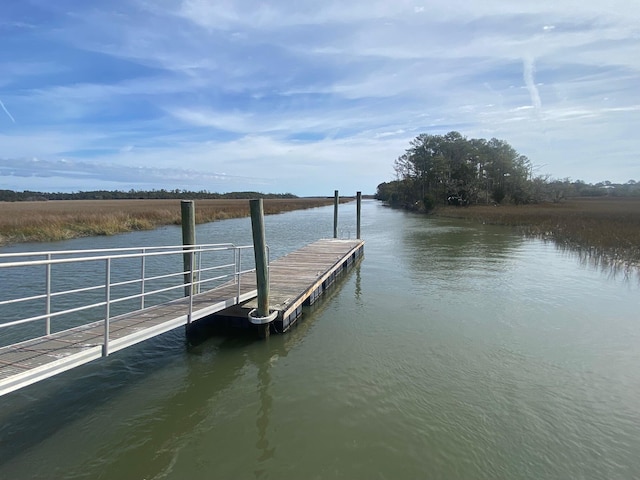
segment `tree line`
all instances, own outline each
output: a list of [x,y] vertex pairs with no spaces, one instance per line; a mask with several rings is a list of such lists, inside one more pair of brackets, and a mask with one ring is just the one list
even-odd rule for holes
[[254,192],[248,192],[214,193],[202,190],[197,192],[179,189],[169,190],[162,189],[158,190],[133,190],[121,191],[117,190],[111,191],[103,190],[69,193],[54,193],[27,191],[0,190],[0,201],[6,201],[10,202],[21,201],[71,200],[108,200],[121,199],[125,200],[138,199],[191,199],[195,200],[202,199],[251,199],[255,198],[274,199],[290,199],[299,197],[290,193],[279,194]]
[[382,183],[377,187],[376,198],[395,206],[428,211],[440,204],[467,205],[477,203],[511,203],[518,204],[535,203],[548,200],[557,201],[570,196],[640,195],[640,184],[632,180],[620,186],[607,181],[592,186],[581,181],[552,180],[547,176],[536,175],[534,166],[526,156],[520,154],[504,140],[467,138],[455,131],[442,135],[421,134],[411,141],[408,149],[394,161],[396,180]]

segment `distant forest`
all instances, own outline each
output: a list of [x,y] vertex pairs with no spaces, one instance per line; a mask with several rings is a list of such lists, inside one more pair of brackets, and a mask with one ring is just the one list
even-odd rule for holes
[[235,192],[222,194],[205,191],[194,192],[179,189],[169,190],[161,189],[148,191],[137,190],[121,191],[110,191],[102,190],[72,193],[50,193],[30,191],[17,192],[10,190],[0,190],[0,201],[6,201],[10,202],[21,201],[73,200],[108,200],[121,199],[125,200],[138,199],[250,199],[258,198],[269,199],[290,199],[299,197],[290,193],[280,194],[267,194],[256,192]]
[[537,169],[526,156],[520,154],[507,142],[497,139],[470,139],[453,130],[445,135],[421,134],[410,142],[410,147],[393,162],[397,180],[382,183],[377,187],[376,198],[392,205],[410,209],[428,211],[441,204],[466,205],[482,203],[502,203],[523,204],[550,201],[560,201],[565,198],[579,196],[640,196],[640,183],[630,180],[623,184],[615,184],[609,181],[592,184],[579,180],[573,181],[569,179],[556,180],[546,176],[536,174]]

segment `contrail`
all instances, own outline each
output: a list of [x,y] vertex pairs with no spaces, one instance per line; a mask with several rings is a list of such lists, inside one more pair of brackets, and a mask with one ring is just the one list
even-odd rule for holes
[[530,94],[533,106],[537,109],[541,109],[541,101],[540,96],[534,81],[534,75],[535,69],[534,62],[533,58],[523,58],[524,71],[523,69],[523,76],[525,84]]
[[14,118],[11,114],[7,109],[1,100],[0,101],[0,105],[4,111],[12,121],[14,124],[16,123]]

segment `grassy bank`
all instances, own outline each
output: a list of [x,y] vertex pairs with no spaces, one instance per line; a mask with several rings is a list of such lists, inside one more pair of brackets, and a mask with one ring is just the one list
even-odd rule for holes
[[512,206],[475,205],[468,207],[441,207],[435,213],[439,217],[459,218],[481,223],[514,226],[525,234],[552,239],[558,243],[579,251],[595,261],[640,266],[640,197],[601,197],[599,198],[580,198],[570,199],[565,202],[534,205]]
[[[42,202],[0,202],[0,245],[10,243],[55,241],[87,236],[110,235],[138,230],[149,230],[161,225],[180,224],[180,202],[175,200],[62,200]],[[236,199],[196,200],[196,223],[204,223],[225,219],[249,216],[249,201]],[[333,198],[296,198],[292,199],[264,199],[265,214],[272,214],[333,204]]]

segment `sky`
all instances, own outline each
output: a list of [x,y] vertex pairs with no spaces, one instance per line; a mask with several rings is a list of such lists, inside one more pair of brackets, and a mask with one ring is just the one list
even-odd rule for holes
[[640,2],[635,0],[428,0],[287,0],[267,2],[248,0],[3,0],[0,12],[0,189],[47,191],[184,189],[216,192],[249,191],[319,195],[374,193],[379,183],[395,179],[393,163],[420,133],[443,134],[454,130],[469,138],[503,139],[532,161],[534,174],[590,182],[640,180]]

